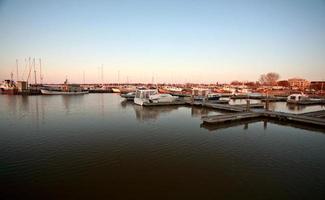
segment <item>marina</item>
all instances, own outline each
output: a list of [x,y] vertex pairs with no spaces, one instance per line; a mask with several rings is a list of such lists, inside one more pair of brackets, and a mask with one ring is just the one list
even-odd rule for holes
[[0,200],[38,199],[45,200],[67,199],[152,200],[325,200],[325,4],[324,0],[274,1],[215,1],[151,0],[37,1],[0,0]]
[[[313,188],[313,199],[320,199],[325,181],[322,177],[323,171],[313,171],[314,167],[322,170],[324,166],[321,160],[325,152],[324,144],[324,127],[264,116],[256,117],[262,113],[238,111],[234,112],[201,106],[180,105],[148,106],[140,106],[128,101],[116,94],[89,94],[87,95],[40,95],[34,96],[0,95],[0,112],[6,114],[0,116],[0,126],[2,130],[0,143],[1,149],[8,149],[0,154],[0,159],[6,163],[2,168],[0,181],[4,189],[28,190],[27,194],[31,193],[40,195],[55,191],[51,188],[63,189],[72,184],[76,187],[69,192],[77,192],[86,184],[92,191],[84,191],[81,195],[90,197],[93,192],[105,193],[110,196],[120,196],[127,186],[129,192],[136,192],[144,187],[152,191],[159,191],[161,187],[169,187],[169,191],[180,197],[191,197],[178,193],[177,184],[187,188],[199,187],[196,182],[203,181],[200,185],[210,191],[223,187],[225,182],[232,180],[236,191],[246,190],[250,192],[246,196],[241,193],[238,198],[248,197],[257,193],[251,190],[251,184],[261,193],[276,199],[287,197],[297,198],[310,192],[309,187]],[[202,124],[202,118],[216,116],[232,118],[242,116],[240,120],[222,123]],[[323,115],[322,107],[318,105],[319,111],[307,115],[319,116]],[[146,177],[153,177],[157,180],[148,186]],[[276,183],[266,183],[265,180],[281,181],[281,187]],[[256,179],[247,178],[247,174],[261,176]],[[100,188],[103,183],[111,189]],[[279,187],[289,193],[278,192]],[[216,175],[211,177],[211,173],[216,174],[219,181],[215,182]],[[36,190],[42,186],[45,192]],[[308,114],[294,114],[303,117]],[[186,177],[183,183],[179,177]],[[285,109],[280,108],[286,113],[290,108]],[[119,181],[115,182],[106,181],[112,179]],[[275,106],[282,102],[273,102]],[[122,197],[131,197],[127,193]],[[59,182],[61,186],[54,186]],[[136,171],[142,171],[139,175]],[[136,180],[136,186],[132,180]],[[163,191],[160,195],[165,196]]]

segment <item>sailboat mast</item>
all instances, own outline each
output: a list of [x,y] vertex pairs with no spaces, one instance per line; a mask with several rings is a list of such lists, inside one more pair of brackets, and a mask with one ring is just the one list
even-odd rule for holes
[[103,63],[101,66],[101,74],[102,86],[104,86],[104,74]]
[[83,71],[83,85],[85,85],[85,71]]
[[20,80],[19,79],[18,65],[18,59],[16,59],[16,81]]
[[28,71],[27,83],[29,81],[31,70],[31,59],[29,56],[28,63],[28,67],[29,73]]
[[43,84],[43,80],[42,69],[41,58],[39,59],[40,71],[40,80],[41,84]]
[[34,82],[35,80],[35,86],[37,83],[36,71],[35,64],[35,58],[33,58],[33,62],[34,74],[34,80],[35,78]]

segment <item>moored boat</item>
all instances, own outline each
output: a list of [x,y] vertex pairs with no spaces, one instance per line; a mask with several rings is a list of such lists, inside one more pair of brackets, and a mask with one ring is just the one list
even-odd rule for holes
[[135,96],[135,92],[131,92],[126,94],[123,94],[119,95],[123,98],[124,98],[129,101],[130,101],[134,100]]
[[0,86],[0,90],[2,94],[9,94],[14,95],[18,93],[18,89],[14,81],[12,80],[6,80],[2,82]]
[[49,87],[41,89],[41,93],[44,95],[75,95],[88,94],[89,92],[82,89],[79,84],[68,84],[68,82],[66,79],[63,86],[57,88]]
[[143,105],[145,103],[150,103],[150,96],[158,94],[158,90],[156,89],[147,89],[143,90],[137,90],[135,94],[134,103],[138,105]]
[[294,104],[300,103],[305,101],[309,101],[310,99],[307,95],[303,94],[292,94],[288,96],[287,99],[287,103],[291,103]]

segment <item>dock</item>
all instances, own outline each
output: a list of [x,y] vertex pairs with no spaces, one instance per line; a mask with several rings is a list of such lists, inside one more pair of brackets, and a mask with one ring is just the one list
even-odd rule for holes
[[317,111],[305,113],[300,114],[300,115],[312,117],[323,118],[325,118],[325,110],[320,110],[322,111]]
[[[247,109],[247,105],[245,104],[232,105],[228,104],[219,104],[209,103],[205,103],[204,106],[207,107],[222,110],[236,112],[245,112]],[[264,108],[264,104],[260,103],[255,103],[257,104],[249,104],[249,109],[255,108]]]
[[260,113],[250,112],[242,112],[240,113],[228,114],[209,116],[202,117],[203,122],[206,123],[221,123],[234,121],[251,119],[259,117],[261,117],[261,115]]
[[261,110],[256,110],[248,112],[242,112],[234,114],[217,115],[211,116],[202,117],[203,123],[211,124],[215,124],[227,122],[238,121],[246,119],[252,119],[262,117],[266,118],[270,118],[281,121],[286,121],[290,122],[301,123],[310,125],[315,126],[325,127],[325,118],[315,117],[318,116],[324,116],[325,112],[318,112],[318,114],[314,113],[316,112],[301,114],[294,114],[281,112],[269,111],[264,110],[260,109]]
[[295,102],[293,104],[291,101],[291,104],[302,105],[324,105],[325,103],[325,99],[310,99],[312,100],[307,100]]

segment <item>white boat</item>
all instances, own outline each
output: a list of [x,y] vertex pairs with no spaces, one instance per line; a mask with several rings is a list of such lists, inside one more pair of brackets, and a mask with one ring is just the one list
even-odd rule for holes
[[135,94],[134,103],[138,105],[143,105],[145,103],[149,103],[150,101],[150,96],[158,94],[158,90],[156,89],[147,89],[145,90],[137,90]]
[[296,103],[309,100],[309,97],[307,95],[303,94],[292,94],[288,96],[287,99],[287,103]]
[[112,88],[113,93],[120,93],[121,92],[119,88]]
[[166,103],[175,101],[178,97],[170,95],[171,94],[157,94],[149,96],[149,101],[153,103],[157,103],[164,102]]

